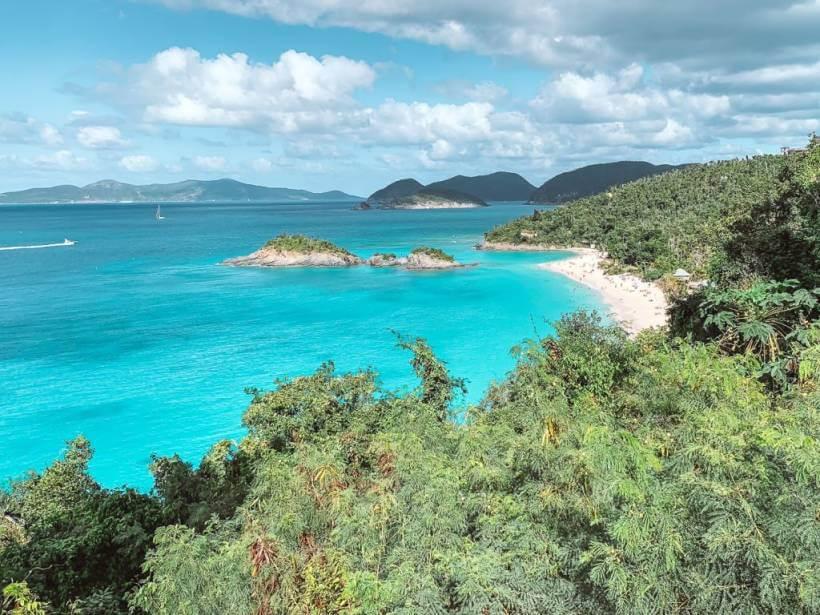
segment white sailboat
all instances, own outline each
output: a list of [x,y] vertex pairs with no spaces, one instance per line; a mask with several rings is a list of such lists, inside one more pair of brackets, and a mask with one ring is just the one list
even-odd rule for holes
[[161,214],[161,208],[159,204],[158,203],[157,208],[155,214],[155,219],[158,220],[164,220],[165,218]]

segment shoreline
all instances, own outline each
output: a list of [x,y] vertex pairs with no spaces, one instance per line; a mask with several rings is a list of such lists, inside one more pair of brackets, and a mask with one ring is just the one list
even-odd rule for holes
[[565,251],[574,253],[570,258],[539,264],[538,268],[563,275],[597,292],[605,305],[609,308],[609,315],[622,326],[629,335],[633,336],[646,329],[665,326],[668,321],[666,312],[668,303],[661,289],[655,284],[629,274],[609,275],[604,272],[601,265],[603,258],[602,252],[587,248],[572,248]]
[[576,250],[538,244],[533,244],[502,242],[493,242],[483,241],[475,245],[476,250],[491,252],[544,252],[561,251],[574,252]]

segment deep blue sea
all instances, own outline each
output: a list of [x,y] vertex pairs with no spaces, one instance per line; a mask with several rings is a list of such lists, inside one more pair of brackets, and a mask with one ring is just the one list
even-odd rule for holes
[[[0,481],[46,466],[60,454],[66,440],[84,433],[96,448],[91,471],[103,485],[150,488],[149,456],[177,453],[196,462],[216,440],[242,436],[241,416],[248,402],[245,387],[270,388],[276,379],[313,372],[324,361],[333,360],[341,371],[374,367],[387,388],[415,387],[408,354],[397,348],[393,331],[426,338],[455,375],[469,378],[467,402],[477,402],[491,381],[501,379],[515,364],[509,350],[525,338],[549,333],[549,322],[581,306],[600,308],[596,294],[561,277],[536,268],[537,263],[567,255],[481,253],[472,248],[486,229],[531,211],[531,205],[501,202],[484,209],[425,211],[352,211],[350,203],[266,204],[163,204],[164,221],[156,221],[151,205],[72,205],[0,206],[0,246],[60,242],[66,237],[79,242],[73,247],[0,252]],[[479,267],[453,271],[415,272],[393,269],[244,269],[219,266],[223,259],[248,253],[281,232],[304,233],[330,240],[364,257],[378,251],[405,253],[419,244],[437,247]]]

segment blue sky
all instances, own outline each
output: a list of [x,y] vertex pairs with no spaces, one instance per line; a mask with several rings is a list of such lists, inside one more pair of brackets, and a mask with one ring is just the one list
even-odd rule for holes
[[6,2],[0,9],[0,72],[4,85],[0,106],[0,191],[63,183],[82,184],[108,177],[136,183],[230,176],[255,183],[366,194],[396,178],[412,176],[425,182],[458,173],[475,174],[499,170],[517,171],[538,185],[555,173],[589,163],[622,159],[677,163],[772,151],[805,141],[807,133],[820,127],[820,0],[726,0],[718,4],[701,0],[673,6],[651,0],[574,0],[509,0],[505,3],[459,0],[71,0]]

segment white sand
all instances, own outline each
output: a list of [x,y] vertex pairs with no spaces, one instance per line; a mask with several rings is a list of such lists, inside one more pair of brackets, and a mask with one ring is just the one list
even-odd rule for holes
[[619,323],[631,336],[645,329],[665,326],[667,322],[666,310],[668,305],[662,291],[657,285],[628,274],[612,275],[605,274],[601,267],[603,256],[599,251],[588,249],[573,249],[574,256],[564,260],[540,264],[540,268],[562,274],[597,291],[610,310],[610,316]]

